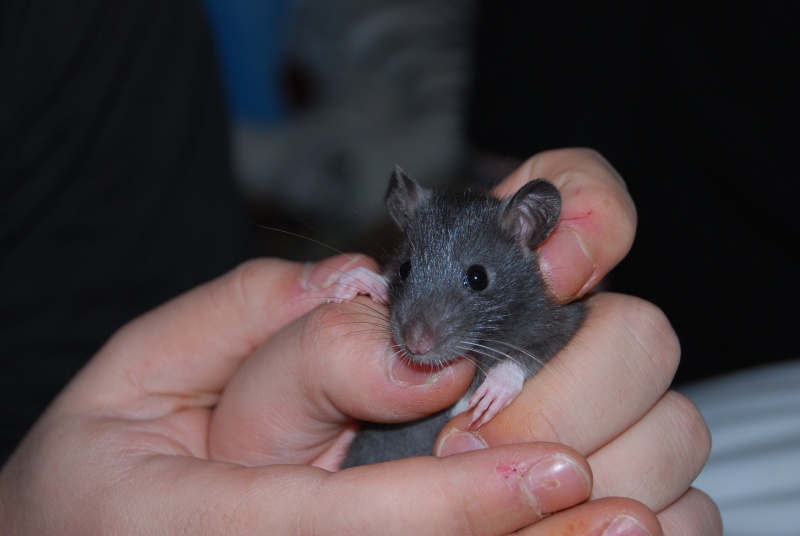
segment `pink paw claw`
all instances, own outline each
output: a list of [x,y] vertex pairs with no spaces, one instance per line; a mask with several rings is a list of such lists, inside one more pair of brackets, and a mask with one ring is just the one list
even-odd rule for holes
[[336,282],[332,294],[332,300],[338,303],[354,299],[358,295],[369,295],[372,299],[378,303],[386,305],[389,301],[388,284],[386,278],[364,267],[360,267],[353,270],[343,273]]
[[489,422],[501,411],[511,404],[521,391],[525,378],[525,373],[521,366],[511,362],[506,362],[495,366],[490,369],[485,380],[470,398],[468,409],[474,408],[470,424],[470,428],[479,428]]

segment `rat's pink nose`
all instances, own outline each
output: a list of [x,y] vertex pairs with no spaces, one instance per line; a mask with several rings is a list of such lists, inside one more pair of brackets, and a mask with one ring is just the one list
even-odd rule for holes
[[424,355],[428,353],[433,346],[434,340],[434,335],[433,331],[429,325],[422,321],[418,321],[406,326],[404,332],[405,344],[406,348],[411,354],[418,355]]

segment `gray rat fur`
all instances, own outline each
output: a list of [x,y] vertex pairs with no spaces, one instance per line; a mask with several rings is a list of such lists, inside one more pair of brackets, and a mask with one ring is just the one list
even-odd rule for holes
[[586,316],[581,301],[558,305],[549,297],[539,269],[536,249],[552,232],[561,214],[561,196],[552,184],[542,179],[528,183],[509,199],[500,200],[484,192],[438,193],[422,187],[397,167],[392,175],[386,197],[389,214],[403,232],[403,239],[383,269],[392,313],[391,328],[394,340],[408,358],[424,364],[444,365],[464,356],[477,364],[475,376],[464,398],[453,406],[428,417],[408,423],[394,424],[364,423],[349,450],[343,468],[420,455],[431,455],[438,433],[450,418],[467,407],[467,401],[492,374],[491,370],[504,363],[521,372],[520,381],[533,375],[570,340]]

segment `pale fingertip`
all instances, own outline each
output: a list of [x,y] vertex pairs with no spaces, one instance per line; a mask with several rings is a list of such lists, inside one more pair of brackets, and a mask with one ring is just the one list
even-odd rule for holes
[[436,383],[448,369],[444,368],[434,369],[420,365],[418,366],[398,354],[389,357],[386,361],[389,364],[387,372],[389,380],[398,385],[405,386],[415,386],[432,385]]
[[443,457],[461,453],[484,449],[489,445],[476,433],[467,432],[454,428],[443,437],[436,452],[436,456]]
[[586,471],[567,456],[559,454],[544,459],[535,464],[522,478],[521,488],[525,498],[540,517],[573,506],[589,497],[591,490],[591,477]]

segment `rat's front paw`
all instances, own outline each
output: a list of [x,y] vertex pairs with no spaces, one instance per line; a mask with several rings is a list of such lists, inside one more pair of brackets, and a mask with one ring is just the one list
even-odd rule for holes
[[525,380],[525,372],[519,364],[512,362],[504,362],[492,367],[488,372],[486,378],[469,400],[469,408],[474,408],[470,423],[470,427],[478,428],[487,423],[512,402],[521,391]]
[[338,302],[348,301],[354,299],[358,294],[371,296],[373,300],[378,303],[386,305],[389,301],[388,280],[383,276],[364,267],[360,267],[343,273],[336,282],[331,297],[333,301]]

